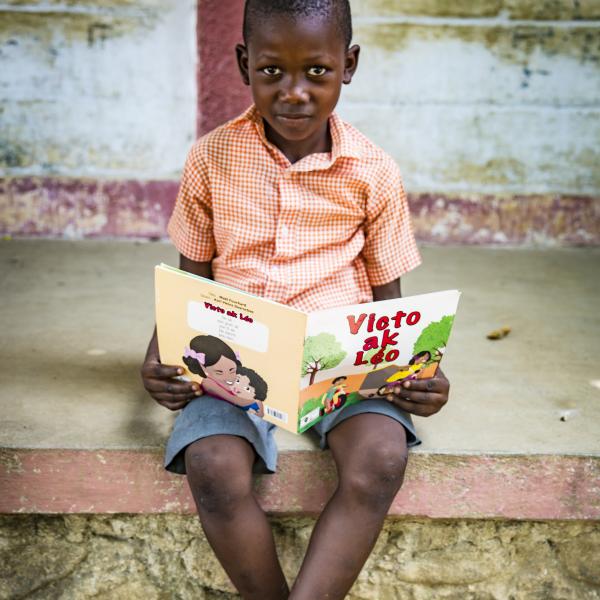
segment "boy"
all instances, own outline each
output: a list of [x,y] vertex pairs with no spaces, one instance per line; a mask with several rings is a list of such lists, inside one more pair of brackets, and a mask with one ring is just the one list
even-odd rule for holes
[[[349,84],[358,64],[359,46],[351,46],[351,21],[348,0],[247,0],[244,18],[244,44],[235,48],[243,81],[251,87],[255,105],[243,115],[203,137],[191,150],[168,232],[181,254],[180,268],[307,310],[401,296],[399,276],[419,264],[400,177],[391,159],[333,113],[343,83]],[[199,397],[197,384],[174,380],[181,368],[161,364],[154,335],[141,371],[145,387],[158,402],[172,410],[182,409],[168,444],[166,461],[168,469],[186,473],[208,541],[242,597],[262,600],[343,598],[359,573],[376,540],[391,503],[401,485],[407,458],[407,446],[418,442],[408,413],[429,417],[447,402],[449,385],[443,374],[426,381],[410,381],[385,399],[370,400],[336,411],[315,426],[323,447],[329,446],[339,474],[339,486],[318,520],[297,579],[290,592],[277,559],[271,529],[252,492],[252,469],[274,470],[273,426],[210,396]]]

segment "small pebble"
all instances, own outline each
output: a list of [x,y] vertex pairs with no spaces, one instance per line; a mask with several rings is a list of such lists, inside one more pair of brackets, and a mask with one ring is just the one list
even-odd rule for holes
[[511,332],[511,328],[506,326],[505,326],[498,329],[494,330],[487,334],[487,339],[493,340],[497,340],[501,339],[505,337]]

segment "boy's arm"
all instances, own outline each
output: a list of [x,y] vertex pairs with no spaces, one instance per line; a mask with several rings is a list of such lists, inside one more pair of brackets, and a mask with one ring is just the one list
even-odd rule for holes
[[[160,358],[156,328],[155,326],[141,370],[141,377],[145,388],[156,401],[170,410],[179,410],[195,397],[201,394],[200,387],[197,382],[184,382],[174,378],[184,373],[183,367],[179,365],[162,365]],[[212,279],[212,270],[210,262],[195,262],[180,254],[180,269],[204,277]]]
[[[387,396],[388,400],[407,412],[420,416],[430,416],[438,412],[448,402],[450,383],[439,367],[434,377],[427,379],[405,381],[394,388],[394,393]],[[372,287],[373,297],[375,301],[397,298],[401,297],[400,278],[381,286]]]
[[400,278],[388,283],[381,286],[372,287],[372,292],[374,301],[386,300],[391,299],[397,298],[401,298],[401,289]]
[[180,259],[179,268],[184,271],[210,279],[214,278],[213,277],[212,270],[212,265],[211,261],[205,262],[200,262],[194,261],[180,254]]

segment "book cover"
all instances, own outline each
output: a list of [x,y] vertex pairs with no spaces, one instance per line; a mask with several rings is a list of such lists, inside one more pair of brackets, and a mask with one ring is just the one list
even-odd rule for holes
[[329,309],[307,313],[165,265],[158,265],[155,271],[156,317],[161,362],[185,366],[186,371],[183,377],[200,382],[204,391],[295,433],[301,433],[335,410],[357,402],[383,396],[394,386],[407,379],[432,377],[436,371],[446,348],[460,294],[454,290]]

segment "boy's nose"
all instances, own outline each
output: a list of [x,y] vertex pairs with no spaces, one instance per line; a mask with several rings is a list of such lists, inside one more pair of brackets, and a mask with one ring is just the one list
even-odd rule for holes
[[287,103],[292,103],[296,104],[308,102],[309,98],[308,92],[306,90],[299,81],[292,81],[280,91],[280,101]]

